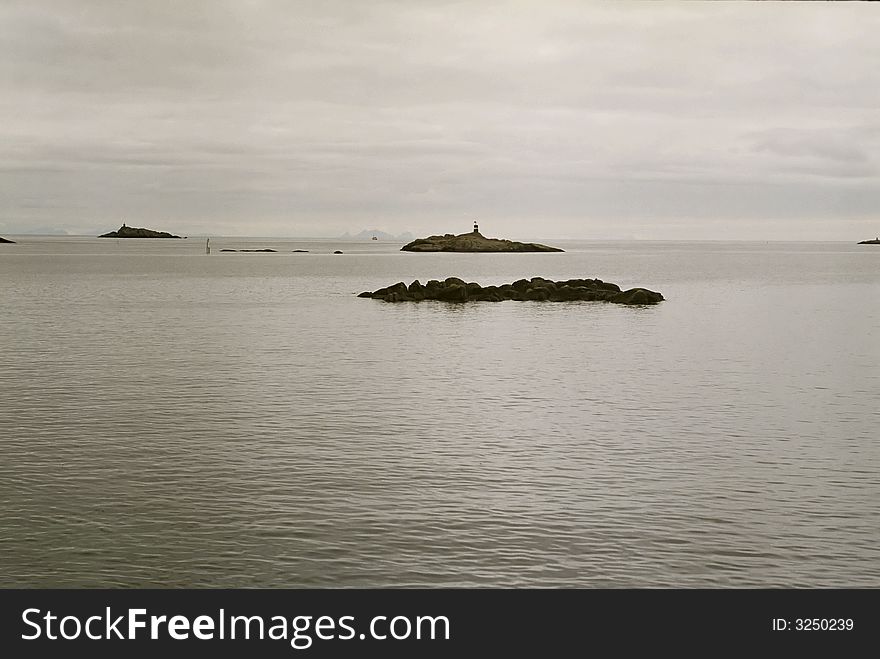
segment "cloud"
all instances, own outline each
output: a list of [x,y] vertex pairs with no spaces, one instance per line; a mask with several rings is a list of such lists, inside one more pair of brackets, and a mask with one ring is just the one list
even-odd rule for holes
[[877,179],[878,167],[872,156],[880,145],[880,135],[874,126],[856,126],[847,128],[843,127],[804,129],[776,128],[757,132],[747,136],[753,151],[769,162],[762,163],[765,169],[780,174],[793,173],[816,177]]
[[852,162],[861,163],[869,161],[869,156],[854,130],[848,135],[844,133],[830,134],[823,132],[780,128],[755,133],[755,149],[788,157],[801,158],[807,157],[840,162]]
[[[553,235],[600,237],[650,225],[657,237],[682,235],[718,221],[741,221],[750,236],[776,218],[810,215],[825,237],[834,233],[835,222],[868,217],[876,200],[880,58],[880,15],[859,4],[690,3],[444,2],[191,1],[186,3],[82,0],[21,0],[0,4],[0,188],[2,217],[18,226],[92,227],[123,215],[147,225],[157,217],[174,219],[185,233],[207,231],[335,234],[359,230],[379,216],[390,231],[434,232],[454,229],[459,219],[480,215],[513,235],[532,229],[536,219]],[[805,189],[835,203],[806,203]]]

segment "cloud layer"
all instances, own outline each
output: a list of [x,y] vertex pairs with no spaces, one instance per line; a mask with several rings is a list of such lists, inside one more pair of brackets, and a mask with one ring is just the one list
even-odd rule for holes
[[191,1],[184,3],[99,0],[28,1],[0,4],[0,231],[58,227],[74,233],[113,229],[122,221],[189,233],[272,235],[332,235],[374,226],[394,233],[466,230],[474,217],[492,234],[515,237],[806,238],[847,240],[875,234],[880,206],[880,13],[861,3],[719,3],[377,2]]

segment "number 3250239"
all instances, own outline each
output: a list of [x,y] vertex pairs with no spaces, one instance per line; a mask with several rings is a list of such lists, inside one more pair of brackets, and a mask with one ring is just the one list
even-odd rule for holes
[[849,631],[853,629],[854,625],[853,619],[841,619],[809,618],[804,619],[798,618],[794,620],[794,629],[798,631]]

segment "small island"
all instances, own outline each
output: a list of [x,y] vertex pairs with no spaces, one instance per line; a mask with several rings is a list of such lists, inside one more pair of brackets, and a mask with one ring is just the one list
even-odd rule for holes
[[490,253],[501,252],[561,252],[565,250],[536,243],[523,243],[502,239],[486,238],[479,231],[476,221],[472,232],[457,235],[449,234],[432,236],[415,240],[402,247],[400,251],[421,252],[486,252]]
[[408,286],[403,282],[371,292],[363,292],[357,297],[378,299],[388,302],[400,302],[430,300],[453,302],[481,301],[500,302],[505,300],[567,302],[576,301],[600,301],[631,305],[654,305],[664,300],[662,294],[642,288],[634,288],[622,292],[618,285],[597,279],[573,279],[562,281],[553,281],[538,277],[518,280],[510,284],[484,287],[474,282],[466,282],[456,277],[449,277],[443,281],[431,280],[423,286],[417,279]]
[[167,232],[156,231],[143,228],[129,227],[124,224],[118,230],[101,235],[98,237],[105,238],[182,238],[179,236],[173,235]]
[[872,240],[867,240],[858,242],[857,244],[875,244],[880,245],[880,237],[878,237]]
[[3,238],[4,237],[0,236],[0,243],[16,244],[15,243],[15,241]]

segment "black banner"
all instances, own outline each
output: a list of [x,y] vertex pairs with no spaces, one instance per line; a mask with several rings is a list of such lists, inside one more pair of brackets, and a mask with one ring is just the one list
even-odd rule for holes
[[95,657],[117,657],[125,653],[160,655],[164,657],[203,656],[231,651],[254,656],[440,656],[463,652],[581,654],[604,648],[627,651],[649,645],[658,649],[700,651],[822,648],[836,652],[873,646],[877,641],[879,590],[334,590],[0,590],[0,652],[6,656],[46,656],[81,651]]

